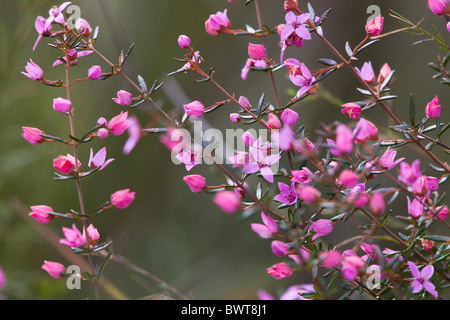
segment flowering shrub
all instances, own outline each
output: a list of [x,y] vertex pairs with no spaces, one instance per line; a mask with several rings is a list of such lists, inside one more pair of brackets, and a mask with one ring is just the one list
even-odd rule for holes
[[[235,29],[238,22],[229,20],[227,9],[210,15],[204,23],[206,33],[213,37],[240,36],[250,38],[240,76],[246,82],[251,71],[266,76],[272,85],[272,102],[267,101],[268,93],[263,93],[257,104],[228,91],[216,81],[214,69],[206,67],[213,57],[203,56],[194,39],[182,34],[176,40],[180,48],[180,68],[167,74],[172,77],[195,75],[195,80],[217,90],[225,99],[208,106],[198,98],[179,107],[184,115],[179,118],[163,110],[152,98],[161,86],[156,80],[150,88],[140,75],[136,81],[122,69],[134,46],[119,56],[118,63],[112,62],[97,49],[98,29],[93,29],[88,21],[79,18],[74,26],[69,22],[66,10],[70,1],[51,8],[48,17],[37,16],[35,25],[38,37],[32,49],[37,51],[47,37],[58,56],[52,68],[60,68],[64,80],[50,80],[37,62],[30,59],[23,75],[34,81],[65,89],[65,97],[54,97],[53,109],[67,118],[69,139],[50,135],[51,128],[41,129],[23,126],[23,138],[33,145],[55,142],[67,145],[69,153],[53,157],[56,180],[75,184],[79,208],[54,209],[47,204],[31,204],[29,216],[38,223],[49,224],[56,219],[70,220],[67,227],[62,227],[60,243],[69,246],[73,253],[87,257],[89,268],[76,275],[81,280],[93,284],[96,299],[100,298],[98,283],[107,264],[115,256],[110,249],[112,241],[103,241],[95,219],[109,209],[127,209],[140,194],[113,185],[94,210],[87,209],[83,199],[82,180],[97,174],[106,174],[108,163],[106,146],[96,152],[91,148],[87,166],[79,156],[79,149],[95,139],[103,140],[128,134],[122,153],[129,154],[142,139],[157,134],[170,153],[174,165],[184,165],[187,174],[180,179],[193,194],[209,193],[213,202],[223,213],[240,215],[248,221],[248,230],[265,241],[280,262],[267,266],[267,275],[281,281],[306,273],[310,282],[287,287],[283,295],[275,296],[261,289],[259,299],[345,299],[357,294],[378,299],[400,299],[443,298],[449,285],[449,263],[448,208],[444,199],[450,167],[445,160],[450,149],[443,140],[450,124],[439,117],[446,101],[433,93],[427,106],[417,106],[412,95],[409,107],[410,117],[406,120],[399,119],[391,107],[395,100],[394,72],[387,62],[376,72],[371,61],[360,62],[357,57],[362,51],[370,53],[371,46],[389,36],[405,31],[414,31],[439,45],[445,54],[438,62],[429,64],[437,73],[433,78],[440,79],[443,86],[449,86],[447,66],[450,50],[440,34],[434,35],[396,12],[370,19],[365,26],[357,26],[366,34],[354,48],[347,42],[343,54],[327,39],[327,19],[332,9],[319,13],[311,6],[293,0],[279,1],[280,10],[285,10],[285,19],[272,28],[263,24],[259,0],[230,1],[245,4],[245,9],[256,8],[258,28]],[[340,106],[343,115],[330,124],[312,125],[302,123],[301,103],[319,93],[328,75],[349,72],[359,83],[357,90],[362,97],[360,101],[344,101]],[[92,129],[82,134],[76,131],[75,113],[82,113],[81,101],[70,90],[80,82],[104,80],[114,76],[122,77],[132,86],[133,92],[122,90],[111,94],[113,101],[123,109],[118,115],[92,120]],[[225,151],[222,133],[212,130],[216,144],[210,144],[205,132],[200,132],[200,141],[195,136],[196,125],[214,111],[237,107],[224,121],[242,125],[241,144],[230,154]],[[317,59],[321,66],[307,65],[301,58],[312,40],[320,42],[329,50],[330,57]],[[160,114],[155,127],[142,127],[132,108],[146,102]],[[194,172],[202,164],[216,166],[224,176],[222,185],[208,185],[208,178]],[[45,260],[41,268],[54,278],[73,277],[60,262]],[[448,1],[429,0],[430,10],[440,18],[449,16]],[[428,161],[397,156],[398,150],[408,146],[416,147]],[[369,119],[370,108],[385,114],[393,124],[387,127]],[[275,73],[284,75],[290,82],[290,90],[281,91],[274,77]],[[397,30],[385,31],[384,24],[387,18],[400,21],[405,27]],[[107,68],[98,65],[84,66],[82,56],[96,55]],[[340,239],[330,240],[335,230],[344,226],[351,231]],[[86,69],[86,77],[72,80],[71,73],[74,67]],[[276,39],[277,48],[268,48],[268,37]],[[265,137],[256,135],[253,124],[264,131]],[[282,105],[281,92],[287,92],[289,101]],[[400,211],[392,203],[403,202],[404,210]],[[420,107],[426,116],[416,119]],[[427,167],[433,168],[433,175],[424,172]]]

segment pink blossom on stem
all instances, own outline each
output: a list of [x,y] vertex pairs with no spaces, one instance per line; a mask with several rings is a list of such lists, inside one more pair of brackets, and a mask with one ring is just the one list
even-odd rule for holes
[[428,214],[431,216],[434,216],[435,219],[439,219],[444,220],[448,218],[449,214],[449,209],[447,205],[442,206],[436,207],[436,209],[434,211],[430,210]]
[[283,203],[287,205],[291,205],[297,202],[298,196],[295,190],[295,182],[292,182],[290,188],[287,184],[280,182],[278,182],[278,186],[280,191],[280,194],[276,195],[274,198],[275,201],[278,201]]
[[433,246],[434,248],[435,243],[434,241],[427,239],[419,238],[419,239],[421,242],[422,246],[424,250],[432,250]]
[[78,159],[76,164],[75,158],[72,155],[68,154],[65,156],[60,156],[54,159],[53,162],[53,166],[55,170],[63,174],[72,174],[78,166],[79,169],[81,167],[81,163]]
[[180,35],[178,38],[178,45],[183,49],[189,48],[191,44],[190,38],[188,36],[184,35]]
[[416,198],[414,198],[412,202],[409,197],[407,197],[408,203],[408,212],[411,217],[415,219],[416,219],[420,218],[423,214],[424,207],[420,200]]
[[439,100],[438,96],[435,96],[432,101],[427,104],[425,111],[427,117],[433,119],[439,117],[441,112],[441,105],[439,104]]
[[79,34],[83,34],[84,37],[89,37],[92,31],[92,29],[88,21],[82,18],[79,18],[76,20],[75,27]]
[[186,151],[182,151],[178,154],[176,155],[176,159],[178,160],[185,165],[186,170],[189,171],[201,162],[202,157],[201,153],[193,150],[188,150]]
[[434,298],[438,299],[438,293],[435,288],[435,286],[430,280],[433,275],[434,271],[434,266],[430,265],[425,266],[420,272],[418,268],[412,261],[407,261],[411,273],[414,279],[411,283],[412,289],[412,293],[417,293],[423,290],[423,289],[430,293]]
[[232,191],[227,190],[225,191],[220,191],[215,194],[213,198],[213,202],[223,210],[224,212],[229,213],[235,213],[239,208],[241,203],[239,197]]
[[61,264],[57,262],[45,260],[43,266],[42,264],[42,269],[46,271],[51,277],[58,279],[62,278],[63,276],[62,274],[66,272],[66,268]]
[[142,131],[141,128],[140,124],[136,116],[132,116],[128,118],[128,125],[127,130],[128,134],[128,138],[125,143],[123,147],[123,152],[126,156],[127,155],[134,149],[140,140]]
[[34,63],[31,58],[29,63],[28,61],[27,64],[25,67],[26,72],[20,72],[24,75],[30,79],[34,81],[41,81],[43,78],[43,70],[35,63]]
[[115,192],[112,194],[110,200],[112,205],[119,209],[125,209],[134,201],[135,197],[135,192],[130,192],[130,189],[124,189]]
[[266,156],[261,150],[257,148],[253,148],[251,153],[252,155],[252,161],[243,168],[241,172],[248,174],[259,172],[260,170],[261,174],[268,182],[273,183],[273,172],[270,166],[271,166],[279,161],[281,157],[279,154],[274,154]]
[[62,228],[65,238],[59,240],[59,243],[75,248],[76,248],[80,247],[84,242],[85,244],[85,240],[82,234],[78,229],[74,223],[71,228],[62,227],[64,228]]
[[32,206],[29,208],[33,211],[27,215],[31,216],[30,217],[34,218],[37,222],[46,224],[51,222],[55,217],[54,215],[48,214],[54,212],[52,208],[50,206],[42,205],[35,205],[37,206]]
[[318,221],[312,222],[310,226],[310,230],[315,233],[312,238],[311,241],[313,241],[322,236],[329,235],[332,231],[334,226],[332,221],[325,219],[319,219]]
[[133,96],[132,95],[132,94],[125,90],[121,90],[117,92],[117,96],[116,98],[112,98],[112,100],[118,104],[125,106],[127,106],[131,104]]
[[392,71],[388,63],[385,63],[380,70],[380,72],[377,79],[378,84],[382,84],[385,80],[392,72]]
[[41,136],[41,134],[45,134],[43,131],[37,128],[23,126],[22,129],[23,130],[22,137],[30,143],[34,145],[38,145],[46,141],[46,139],[45,138]]
[[361,67],[361,71],[359,68],[355,67],[356,70],[360,76],[366,83],[371,84],[374,82],[375,78],[375,74],[373,70],[371,62],[370,61],[364,63],[362,69]]
[[54,99],[53,100],[53,109],[59,112],[64,114],[68,114],[72,106],[71,101],[67,99],[59,97]]
[[353,133],[355,137],[355,142],[360,143],[360,144],[364,143],[368,140],[378,140],[378,130],[376,126],[371,122],[363,118],[361,118],[358,122],[353,132]]
[[363,184],[357,184],[356,186],[351,189],[348,196],[347,201],[352,204],[356,207],[361,208],[365,206],[369,203],[369,196],[365,191],[365,185]]
[[284,242],[277,240],[273,240],[271,243],[271,249],[274,254],[281,257],[286,255],[288,252],[288,246]]
[[256,223],[252,223],[250,228],[262,238],[266,238],[264,239],[270,238],[278,231],[278,227],[276,222],[274,219],[267,215],[262,212],[261,213],[261,217],[263,224]]
[[296,187],[296,191],[300,198],[302,200],[307,203],[313,204],[318,202],[320,199],[321,195],[320,191],[313,187],[308,185],[299,185]]
[[230,116],[230,121],[233,123],[240,123],[241,121],[240,117],[238,113],[231,113]]
[[398,180],[408,186],[412,186],[420,177],[421,176],[420,169],[420,161],[421,160],[417,159],[413,161],[411,165],[403,161],[400,165],[400,173],[398,176]]
[[114,135],[120,135],[124,133],[127,129],[129,125],[128,115],[128,111],[124,112],[122,111],[120,114],[114,117],[109,121],[108,126],[109,132]]
[[352,251],[351,250],[347,250],[345,251],[344,251],[342,260],[341,265],[341,273],[344,278],[344,279],[352,281],[356,279],[360,271],[364,266],[365,264],[363,260]]
[[354,145],[353,138],[353,134],[350,128],[349,128],[344,124],[338,124],[335,131],[336,135],[336,140],[335,142],[330,139],[327,139],[327,142],[330,146],[330,151],[333,155],[337,156],[341,156],[349,153],[353,151]]
[[74,65],[77,63],[77,59],[90,54],[94,52],[92,50],[88,50],[78,51],[75,49],[71,49],[67,54],[67,58],[65,55],[64,57],[60,57],[53,63],[53,67],[64,63],[68,63],[70,65]]
[[46,19],[41,16],[38,16],[35,22],[35,28],[39,35],[33,47],[33,50],[34,52],[38,44],[42,38],[43,37],[47,35],[49,35],[49,31],[51,30],[51,25],[48,25],[48,27],[45,27],[46,21]]
[[268,118],[267,125],[268,125],[270,129],[280,129],[281,127],[281,123],[279,118],[273,113],[269,113]]
[[66,7],[72,3],[70,2],[65,2],[59,6],[53,6],[49,11],[49,17],[46,21],[44,27],[46,30],[50,25],[52,23],[64,24],[65,22],[63,12]]
[[405,159],[406,158],[401,158],[395,161],[394,160],[396,156],[397,152],[398,151],[392,150],[391,151],[389,146],[384,154],[379,158],[379,163],[381,168],[385,170],[390,170],[393,168],[399,163]]
[[98,65],[93,65],[88,71],[88,77],[92,80],[98,80],[102,74],[102,71],[100,66]]
[[100,128],[97,132],[97,136],[101,139],[106,139],[108,136],[109,135],[109,131],[105,128]]
[[344,104],[341,107],[345,108],[340,111],[344,114],[346,114],[352,119],[356,119],[360,116],[361,112],[361,108],[358,104],[352,102]]
[[296,75],[290,75],[289,77],[292,83],[300,88],[297,93],[295,97],[300,97],[311,89],[312,84],[315,80],[315,79],[311,74],[311,73],[305,64],[301,63],[300,66],[300,74]]
[[371,20],[366,24],[365,28],[368,35],[372,36],[376,36],[380,35],[383,29],[384,17],[381,16],[377,16],[377,17]]
[[330,269],[338,267],[340,265],[342,257],[340,252],[337,250],[329,250],[331,251],[327,251],[319,252],[318,257],[321,261],[321,262],[325,267]]
[[91,224],[86,228],[87,230],[87,239],[86,237],[85,230],[83,230],[83,236],[84,244],[89,243],[89,245],[94,246],[97,244],[100,237],[98,230]]
[[440,16],[445,15],[449,15],[450,13],[450,1],[448,0],[428,0],[428,5],[431,11],[436,15]]
[[248,46],[248,54],[251,59],[258,60],[263,60],[266,55],[266,48],[262,45],[261,44],[257,44],[249,43]]
[[112,158],[106,160],[106,153],[107,155],[106,147],[104,147],[98,151],[94,157],[92,147],[90,150],[90,156],[88,164],[91,169],[94,169],[99,168],[99,170],[102,170],[111,162],[115,160]]
[[241,70],[241,78],[244,80],[246,80],[249,72],[251,68],[267,68],[268,66],[267,62],[264,60],[255,60],[250,58],[248,59],[247,59],[245,64],[243,68]]
[[293,271],[291,267],[287,264],[283,262],[275,264],[267,269],[267,273],[276,279],[285,279],[290,277],[293,273]]
[[204,106],[200,101],[195,100],[183,106],[186,113],[186,114],[192,118],[198,118],[202,116],[205,111],[205,107]]
[[312,182],[314,175],[307,167],[304,167],[300,170],[293,170],[291,171],[292,175],[291,181],[299,183],[303,185],[306,185]]
[[282,120],[284,124],[291,126],[295,125],[299,117],[298,113],[289,108],[285,108],[281,115],[281,120]]
[[227,13],[227,9],[226,9],[222,12],[219,11],[215,14],[211,14],[207,20],[205,22],[205,29],[207,33],[213,36],[216,36],[221,33],[226,32],[227,32],[231,24],[231,22],[228,18]]
[[344,169],[346,170],[342,171],[338,179],[338,182],[343,186],[347,188],[351,188],[355,187],[358,182],[359,178],[359,175],[353,171],[348,169]]
[[376,192],[372,193],[369,206],[373,214],[377,215],[381,215],[385,210],[385,203],[383,194],[379,192]]
[[280,41],[285,41],[294,33],[299,37],[305,40],[311,40],[311,36],[309,31],[304,24],[308,21],[310,17],[309,13],[305,13],[297,16],[294,12],[290,11],[285,15],[285,19],[286,23],[280,37]]
[[197,193],[199,193],[204,192],[207,186],[206,181],[204,177],[200,175],[188,175],[184,177],[183,176],[183,180],[188,186],[192,192]]

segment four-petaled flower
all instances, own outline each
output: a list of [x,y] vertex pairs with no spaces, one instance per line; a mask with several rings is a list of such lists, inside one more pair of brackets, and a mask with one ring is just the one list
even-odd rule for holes
[[311,74],[311,73],[304,63],[300,63],[300,73],[298,74],[293,74],[289,76],[290,79],[293,84],[300,87],[296,95],[296,97],[300,97],[311,89],[312,84],[315,80],[315,79]]
[[249,164],[246,165],[242,170],[243,173],[251,174],[260,171],[262,176],[269,182],[273,183],[274,179],[273,178],[273,172],[270,166],[271,166],[279,161],[281,157],[279,154],[265,155],[263,151],[259,148],[252,148],[251,152],[252,158]]
[[412,293],[416,293],[424,289],[437,299],[438,298],[438,294],[433,283],[428,280],[433,276],[434,270],[434,266],[430,265],[425,266],[420,272],[418,268],[412,261],[407,261],[409,267],[412,275],[414,279],[411,284],[412,288]]
[[285,183],[279,182],[278,185],[280,192],[280,194],[276,195],[274,198],[275,201],[278,201],[283,203],[287,205],[291,205],[297,202],[298,196],[295,190],[295,182],[291,182],[291,187]]

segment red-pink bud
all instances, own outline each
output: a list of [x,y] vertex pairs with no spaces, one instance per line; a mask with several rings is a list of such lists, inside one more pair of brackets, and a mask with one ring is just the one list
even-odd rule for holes
[[64,227],[62,228],[65,238],[59,240],[59,243],[66,245],[70,247],[77,248],[81,246],[85,241],[85,240],[82,234],[78,229],[74,223],[71,228]]
[[321,252],[318,254],[318,258],[321,259],[322,264],[327,268],[331,269],[339,266],[341,262],[341,254],[339,251],[335,250],[330,250],[332,251],[325,251]]
[[67,99],[59,97],[60,98],[57,98],[53,99],[53,109],[61,113],[66,114],[68,113],[71,108],[71,101]]
[[98,80],[102,74],[101,66],[95,65],[88,70],[88,77],[92,80]]
[[382,84],[385,80],[392,72],[391,68],[390,67],[387,63],[385,63],[380,70],[380,72],[377,79],[378,84]]
[[118,115],[114,117],[109,121],[108,126],[109,131],[114,135],[120,135],[124,133],[128,127],[129,123],[128,116],[128,111],[124,112],[122,112]]
[[267,273],[276,279],[285,279],[289,277],[293,274],[293,271],[291,267],[287,264],[283,262],[274,265],[267,269]]
[[46,134],[41,130],[36,128],[30,127],[25,127],[26,126],[22,127],[22,131],[23,129],[22,137],[30,143],[34,145],[37,145],[42,143],[46,141],[47,140],[40,135],[42,134]]
[[98,230],[91,224],[86,228],[87,230],[87,240],[86,237],[85,230],[83,230],[83,236],[84,242],[86,245],[86,242],[90,244],[88,245],[94,246],[97,244],[100,237]]
[[359,175],[353,171],[348,169],[345,169],[340,175],[338,179],[339,183],[343,186],[347,188],[351,188],[355,187],[358,182],[359,178]]
[[288,252],[288,247],[284,242],[277,240],[273,240],[271,244],[271,249],[274,254],[278,256],[285,256]]
[[196,100],[184,105],[184,109],[187,115],[191,117],[192,118],[197,118],[202,116],[205,110],[205,108],[203,104],[199,101]]
[[221,208],[224,212],[229,213],[233,213],[237,211],[238,210],[241,203],[239,197],[232,191],[225,190],[227,191],[223,191],[217,192],[213,198],[213,202]]
[[439,16],[443,15],[447,15],[450,14],[450,1],[448,0],[428,0],[428,4],[430,9],[434,14]]
[[368,140],[378,140],[378,130],[376,126],[371,122],[363,118],[361,118],[358,122],[353,132],[353,133],[355,137],[355,141],[358,143],[364,143]]
[[[75,171],[76,167],[76,164],[75,159],[72,155],[68,154],[65,156],[60,156],[54,159],[53,161],[53,165],[54,169],[63,174],[71,174]],[[79,160],[77,161],[78,167],[78,168],[82,166]]]
[[230,121],[233,123],[239,123],[241,121],[240,118],[239,114],[237,113],[231,113],[230,116]]
[[383,194],[378,192],[374,192],[371,196],[370,203],[370,208],[373,214],[378,215],[382,214],[385,210],[385,203]]
[[88,21],[82,18],[78,18],[76,22],[75,27],[77,30],[79,34],[83,34],[86,38],[87,37],[91,34],[92,30],[92,29]]
[[135,192],[130,192],[130,189],[125,189],[117,191],[116,192],[112,194],[110,200],[111,202],[116,208],[121,209],[125,209],[132,203],[135,198]]
[[24,75],[30,79],[35,81],[39,81],[43,79],[43,70],[35,63],[30,58],[30,63],[29,61],[25,67],[26,71],[27,72],[20,72]]
[[120,90],[117,94],[117,98],[112,98],[114,102],[121,105],[126,106],[130,105],[132,101],[132,94],[124,90]]
[[431,119],[439,117],[441,112],[441,107],[439,104],[439,100],[438,96],[435,96],[432,101],[428,103],[426,107],[425,112],[428,118],[432,118]]
[[333,222],[330,220],[324,219],[320,219],[316,221],[312,223],[311,222],[310,229],[311,231],[315,232],[311,240],[313,241],[317,239],[319,237],[330,234],[333,230],[334,226]]
[[190,47],[191,43],[190,38],[188,36],[184,35],[180,35],[178,38],[178,44],[181,48],[185,49]]
[[37,221],[37,222],[46,224],[51,222],[55,217],[54,215],[49,214],[49,212],[54,212],[52,208],[50,206],[42,205],[35,205],[37,206],[32,206],[29,208],[33,211],[28,215],[33,218]]
[[262,45],[249,43],[248,48],[248,54],[250,58],[256,60],[263,60],[266,54],[266,48]]
[[281,128],[281,124],[280,120],[275,114],[271,113],[269,113],[268,118],[267,125],[268,125],[270,129],[279,129]]
[[102,139],[106,139],[108,137],[109,133],[109,131],[105,128],[100,128],[97,133],[97,136]]
[[221,33],[225,31],[230,27],[231,23],[227,16],[227,9],[226,9],[222,12],[218,12],[215,14],[211,14],[208,19],[205,23],[205,28],[207,33],[213,36],[217,36],[220,32]]
[[371,36],[376,36],[380,35],[383,29],[384,17],[380,16],[377,16],[377,17],[369,21],[365,26],[367,34]]
[[289,108],[287,108],[282,112],[281,117],[281,119],[286,125],[293,126],[297,121],[299,117],[298,113]]
[[342,113],[347,114],[352,119],[356,119],[360,116],[361,112],[361,108],[358,104],[351,102],[349,103],[348,103],[341,105],[341,107],[345,108],[341,110]]
[[183,177],[184,183],[185,181],[193,193],[200,193],[204,191],[205,190],[207,185],[204,177],[200,175],[190,175]]
[[320,191],[315,188],[311,186],[305,185],[306,186],[300,185],[296,187],[296,189],[297,193],[302,200],[307,203],[315,203],[319,201],[321,196],[321,195]]
[[66,271],[65,267],[61,264],[57,262],[50,261],[46,261],[45,259],[43,266],[42,264],[42,269],[46,271],[50,276],[54,278],[59,279],[63,277],[62,273],[65,273]]

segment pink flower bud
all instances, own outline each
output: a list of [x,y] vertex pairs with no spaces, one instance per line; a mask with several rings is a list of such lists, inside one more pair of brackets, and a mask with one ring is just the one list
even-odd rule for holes
[[320,191],[315,188],[311,186],[305,185],[307,186],[300,185],[296,187],[296,191],[299,196],[304,202],[312,204],[318,202],[320,199],[321,195]]
[[385,80],[392,72],[391,68],[390,67],[387,63],[385,63],[380,70],[380,72],[377,79],[378,84],[382,84]]
[[297,121],[299,117],[298,113],[292,110],[292,109],[287,108],[282,112],[281,117],[281,119],[286,125],[293,126]]
[[285,279],[290,277],[293,273],[293,271],[291,267],[287,264],[283,262],[274,265],[267,269],[267,273],[276,279]]
[[441,112],[441,107],[439,104],[439,100],[438,96],[435,96],[432,101],[428,103],[426,107],[425,112],[428,118],[432,118],[431,119],[439,117]]
[[6,286],[7,282],[7,278],[2,268],[0,268],[0,291]]
[[97,133],[97,136],[102,139],[106,139],[108,137],[109,133],[109,131],[105,128],[100,128]]
[[365,188],[364,184],[359,184],[352,188],[347,199],[348,202],[352,204],[356,207],[361,208],[365,206],[369,203],[369,197],[367,193],[365,192]]
[[255,44],[249,43],[248,48],[248,54],[250,58],[256,60],[263,60],[266,54],[266,50],[264,46],[259,44]]
[[288,247],[284,242],[277,240],[273,240],[271,244],[271,249],[274,254],[278,256],[285,256],[288,252]]
[[184,35],[180,35],[178,38],[178,44],[181,48],[185,49],[190,47],[191,43],[190,38],[188,36]]
[[338,179],[339,183],[343,186],[347,188],[351,188],[355,187],[358,182],[359,178],[359,175],[353,171],[348,169],[345,169],[340,175]]
[[95,65],[88,70],[88,77],[92,80],[98,80],[102,74],[101,66]]
[[271,113],[269,113],[268,118],[267,125],[268,125],[270,129],[279,129],[281,128],[281,124],[280,120],[275,114]]
[[106,127],[108,123],[106,119],[104,117],[100,117],[97,121],[96,123],[97,125],[102,127]]
[[128,111],[124,112],[122,112],[118,115],[114,117],[110,120],[108,124],[108,128],[111,134],[116,135],[120,135],[124,133],[127,129],[129,124],[128,117]]
[[294,10],[298,8],[298,1],[296,0],[285,0],[284,3],[284,9],[285,11],[289,11]]
[[230,119],[232,123],[239,123],[240,121],[240,117],[238,113],[231,113],[230,115]]
[[409,197],[407,197],[408,205],[408,212],[411,217],[415,219],[416,219],[420,218],[423,214],[424,207],[422,203],[416,198],[415,197],[411,203],[411,201]]
[[332,221],[325,219],[320,219],[316,221],[312,223],[311,222],[310,229],[311,231],[315,232],[311,240],[313,241],[322,236],[330,234],[332,231],[334,226]]
[[421,242],[423,249],[427,250],[431,250],[434,247],[435,243],[434,241],[427,239],[419,238],[419,239]]
[[243,107],[247,109],[250,109],[251,107],[251,105],[248,99],[244,96],[240,96],[238,100],[238,103]]
[[375,75],[373,70],[371,62],[370,61],[364,63],[362,68],[361,70],[356,67],[355,68],[358,73],[360,76],[366,83],[371,84],[373,83],[375,79]]
[[65,267],[61,264],[57,262],[50,261],[46,261],[45,259],[43,266],[42,264],[42,269],[46,271],[50,276],[54,278],[59,279],[63,277],[62,273],[65,273],[66,271]]
[[256,223],[252,223],[251,225],[251,229],[261,237],[267,239],[267,238],[271,238],[273,234],[277,233],[278,229],[278,227],[276,221],[272,218],[270,216],[266,215],[262,212],[261,213],[261,219],[262,217],[263,224]]
[[55,217],[54,215],[49,214],[49,212],[54,212],[52,208],[48,206],[44,205],[39,205],[35,206],[31,206],[30,209],[33,211],[28,215],[33,218],[34,218],[37,222],[46,224],[51,222]]
[[218,12],[215,14],[211,14],[208,19],[205,23],[205,29],[207,33],[213,36],[217,36],[219,34],[223,32],[226,32],[229,27],[230,27],[231,23],[227,16],[227,9],[226,9],[222,12]]
[[184,183],[185,181],[193,193],[200,193],[204,191],[205,190],[207,186],[206,181],[204,177],[200,175],[190,175],[183,177]]
[[83,231],[83,235],[84,243],[88,242],[91,246],[95,246],[97,244],[100,237],[98,230],[91,224],[86,228],[87,230],[87,238],[86,240],[86,235],[84,229]]
[[448,218],[449,214],[449,210],[448,206],[444,205],[446,206],[441,206],[437,207],[434,211],[429,211],[429,215],[435,217],[435,219],[439,219],[444,220]]
[[336,128],[336,137],[335,148],[331,148],[331,152],[338,156],[352,152],[354,147],[353,142],[353,134],[351,130],[347,126],[343,124],[339,124]]
[[245,131],[247,132],[244,132],[241,138],[244,143],[249,147],[253,145],[255,140],[251,132],[249,131]]
[[377,17],[371,20],[366,24],[365,28],[368,35],[372,36],[376,36],[380,35],[383,29],[383,27],[384,17],[380,16],[377,16]]
[[313,174],[308,168],[304,167],[300,170],[292,170],[292,175],[291,182],[295,182],[299,183],[303,185],[306,185],[312,182],[314,176]]
[[[72,155],[68,154],[65,156],[60,156],[54,159],[53,161],[53,165],[54,169],[63,174],[71,174],[75,171],[76,167],[75,159]],[[82,166],[81,165],[80,161],[76,161],[78,162],[78,168]]]
[[383,194],[382,194],[378,192],[374,192],[371,196],[370,203],[370,208],[373,214],[378,215],[382,214],[385,210],[385,203]]
[[439,16],[443,15],[450,14],[450,1],[446,0],[428,0],[428,5],[430,9],[434,14]]
[[335,250],[330,250],[332,251],[325,251],[321,252],[318,254],[318,258],[321,259],[322,264],[327,268],[331,269],[339,266],[341,262],[341,254],[339,251]]
[[205,110],[205,108],[203,104],[199,101],[196,100],[184,105],[184,109],[187,115],[191,117],[192,118],[197,118],[202,116]]
[[386,170],[390,170],[396,166],[399,163],[405,159],[401,158],[395,161],[394,160],[397,153],[398,152],[394,150],[390,150],[390,147],[388,147],[385,153],[380,157],[379,162],[381,168]]
[[82,18],[78,18],[76,22],[75,27],[77,30],[79,34],[83,34],[86,38],[87,37],[91,34],[92,30],[92,29],[88,21]]
[[358,104],[351,102],[352,103],[347,103],[342,105],[341,107],[345,108],[341,110],[342,113],[347,114],[352,119],[356,119],[360,116],[361,112],[361,108]]
[[115,192],[112,194],[110,200],[112,205],[113,204],[116,208],[121,209],[125,209],[134,201],[135,197],[135,192],[130,192],[130,189],[124,189]]
[[421,160],[417,159],[413,161],[411,165],[403,161],[400,165],[400,173],[398,176],[398,180],[408,186],[412,186],[420,177],[421,176],[420,169],[420,161]]
[[68,113],[71,108],[71,101],[67,99],[59,97],[60,98],[57,98],[53,99],[53,109],[61,113],[66,114]]
[[112,98],[114,102],[115,102],[120,105],[127,106],[131,104],[132,100],[132,94],[124,90],[120,90],[117,94],[117,98]]
[[241,203],[239,197],[232,191],[225,190],[227,191],[223,191],[217,192],[213,198],[213,202],[223,210],[224,212],[229,213],[233,213],[237,211],[238,210]]
[[43,79],[43,70],[35,63],[30,58],[30,63],[29,61],[25,67],[26,71],[27,72],[20,72],[24,75],[30,79],[35,81],[39,81]]
[[62,227],[64,228],[62,228],[65,238],[59,240],[59,243],[66,245],[73,248],[77,248],[81,246],[85,241],[84,237],[78,229],[74,223],[71,228]]
[[47,140],[40,135],[41,134],[46,134],[41,130],[36,128],[30,127],[25,127],[25,126],[21,128],[23,129],[22,137],[30,143],[34,145],[38,145],[46,141]]
[[356,142],[361,144],[366,142],[368,140],[378,140],[378,130],[376,126],[371,122],[363,118],[361,118],[358,122],[353,132],[355,139]]
[[355,254],[356,255],[347,255],[343,256],[342,262],[341,265],[341,272],[344,279],[351,281],[355,280],[358,275],[360,270],[364,267],[364,261],[359,257]]

